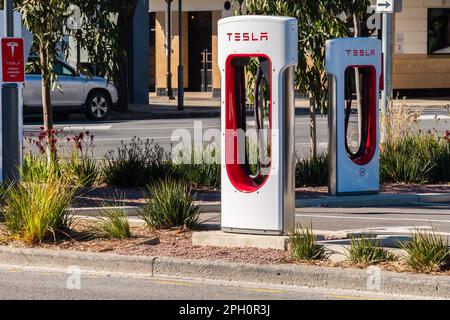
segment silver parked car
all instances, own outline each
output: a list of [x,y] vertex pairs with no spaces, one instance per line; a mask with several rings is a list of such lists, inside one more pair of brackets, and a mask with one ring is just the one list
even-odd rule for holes
[[[54,70],[58,77],[58,82],[62,90],[56,88],[51,91],[51,100],[55,116],[64,116],[73,113],[85,113],[89,119],[98,121],[106,119],[110,111],[111,107],[117,104],[118,97],[116,88],[104,78],[96,77],[89,77],[78,73],[68,64],[60,60],[58,60]],[[42,102],[41,75],[39,71],[35,71],[33,64],[35,57],[31,57],[27,66],[26,80],[23,93],[24,109],[24,114],[29,114],[42,113]]]

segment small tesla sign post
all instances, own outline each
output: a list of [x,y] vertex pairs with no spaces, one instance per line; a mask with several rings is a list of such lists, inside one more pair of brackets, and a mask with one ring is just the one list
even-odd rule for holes
[[381,108],[383,112],[387,112],[388,100],[392,98],[393,94],[392,87],[392,38],[393,20],[392,15],[402,11],[402,0],[376,0],[376,12],[382,14],[382,41],[383,63],[383,83],[384,88],[382,92]]
[[377,12],[382,13],[394,13],[394,8],[393,1],[395,0],[377,0],[376,9]]
[[2,83],[23,83],[25,79],[25,75],[24,42],[23,38],[2,38],[1,41],[1,51],[2,73]]

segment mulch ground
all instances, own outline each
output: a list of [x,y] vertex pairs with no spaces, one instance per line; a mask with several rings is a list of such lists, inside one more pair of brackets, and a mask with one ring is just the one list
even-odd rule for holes
[[[75,207],[86,207],[107,206],[119,201],[124,206],[138,206],[144,204],[147,197],[149,196],[147,191],[142,188],[115,188],[104,184],[93,188],[85,188],[79,191],[74,204]],[[391,194],[400,193],[450,193],[450,184],[432,184],[428,185],[410,184],[385,184],[381,186],[381,193]],[[327,187],[305,187],[296,189],[296,198],[312,199],[328,195],[328,191]],[[201,190],[196,190],[196,199],[199,201],[214,202],[221,200],[220,191],[214,190],[203,189]]]

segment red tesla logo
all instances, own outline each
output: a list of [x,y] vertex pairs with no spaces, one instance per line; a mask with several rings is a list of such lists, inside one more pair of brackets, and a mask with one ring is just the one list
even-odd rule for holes
[[22,38],[2,38],[1,41],[2,79],[3,82],[15,83],[19,83],[24,82],[25,78],[25,74],[24,41]]
[[364,57],[374,56],[376,55],[376,51],[373,49],[368,50],[366,49],[346,49],[347,56]]
[[231,43],[231,41],[240,42],[240,41],[247,42],[268,41],[269,39],[268,32],[252,33],[254,32],[238,32],[230,33],[232,32],[228,33],[227,32],[228,39]]

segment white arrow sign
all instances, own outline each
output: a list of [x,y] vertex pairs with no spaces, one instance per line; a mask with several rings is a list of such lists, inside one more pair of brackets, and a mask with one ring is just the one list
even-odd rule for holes
[[376,7],[376,12],[381,13],[394,13],[394,5],[393,1],[395,0],[377,0]]

